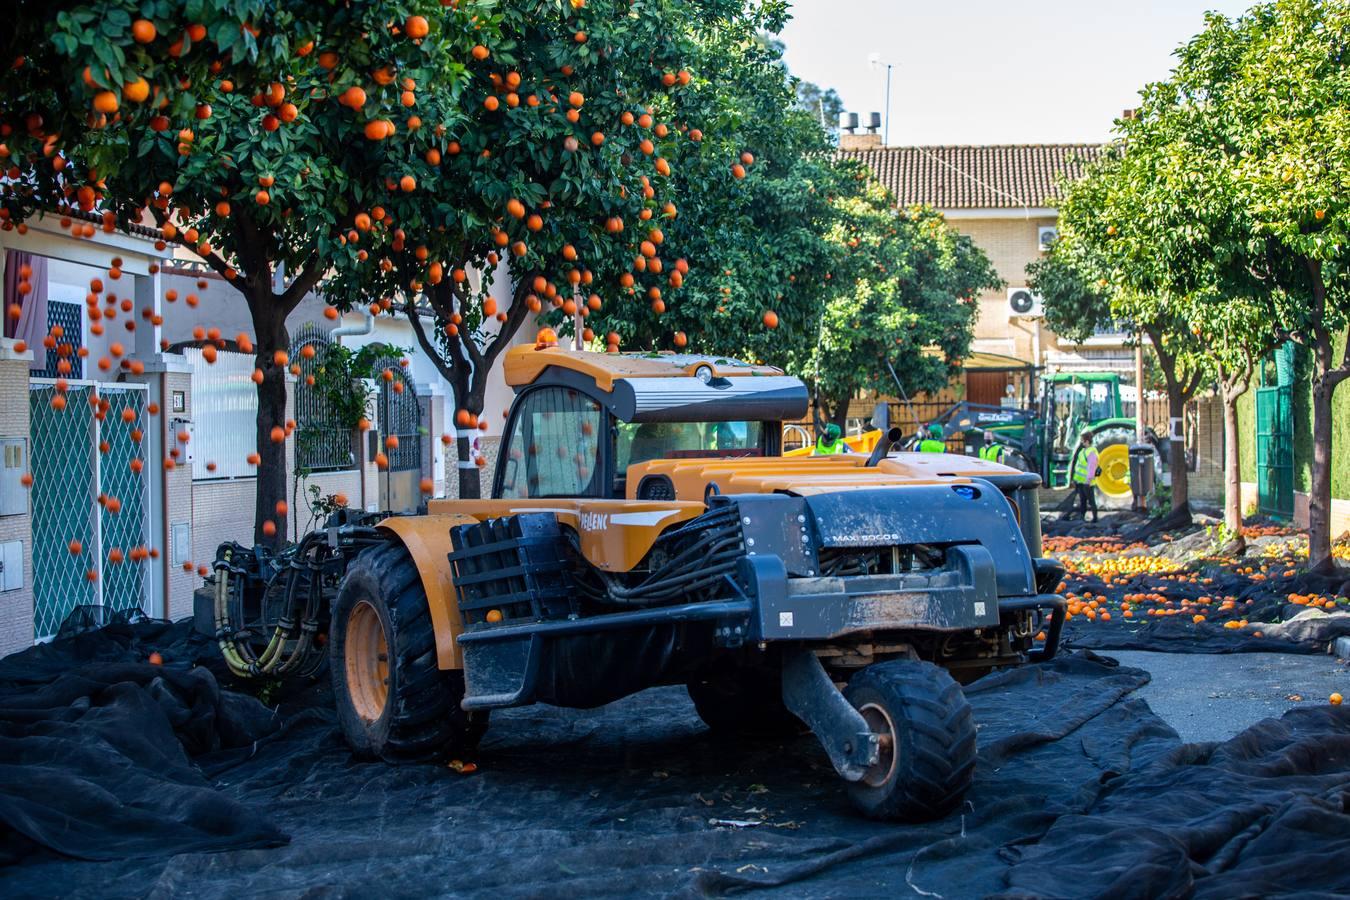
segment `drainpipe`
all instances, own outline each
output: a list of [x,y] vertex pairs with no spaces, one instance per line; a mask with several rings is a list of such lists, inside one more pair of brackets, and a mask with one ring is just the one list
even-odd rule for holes
[[361,324],[350,326],[346,325],[340,326],[328,334],[330,338],[336,339],[348,336],[362,336],[373,333],[374,317],[368,310],[363,308],[362,312],[364,319]]

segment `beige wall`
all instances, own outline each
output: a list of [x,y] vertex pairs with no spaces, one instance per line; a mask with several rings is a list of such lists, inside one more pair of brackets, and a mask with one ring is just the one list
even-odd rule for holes
[[996,218],[966,217],[958,212],[950,214],[947,221],[957,231],[970,237],[988,256],[1007,287],[981,294],[979,300],[979,316],[975,329],[975,350],[1007,355],[1038,364],[1080,365],[1095,368],[1115,368],[1129,366],[1130,350],[1122,345],[1080,347],[1060,339],[1039,320],[1010,318],[1007,313],[1007,289],[1026,286],[1026,266],[1044,256],[1039,247],[1039,228],[1056,224],[1055,216],[1028,216],[1012,211],[1003,211],[1009,213]]
[[[0,516],[0,542],[19,541],[23,543],[23,585],[20,589],[0,593],[0,656],[32,645],[34,626],[31,511],[20,515]],[[12,351],[13,341],[4,338],[0,343],[0,437],[29,437],[29,402],[28,369],[31,352],[19,354]]]
[[[1042,256],[1039,247],[1039,227],[1056,224],[1055,217],[1018,217],[1012,218],[996,218],[984,219],[953,217],[948,219],[950,225],[961,233],[967,235],[985,252],[1008,287],[1020,287],[1026,284],[1025,266]],[[1010,318],[1007,314],[1007,297],[1006,288],[981,294],[979,301],[980,314],[974,331],[978,349],[1014,356],[1022,360],[1040,362],[1036,358],[1038,347],[1042,352],[1054,346],[1053,335],[1037,321]]]

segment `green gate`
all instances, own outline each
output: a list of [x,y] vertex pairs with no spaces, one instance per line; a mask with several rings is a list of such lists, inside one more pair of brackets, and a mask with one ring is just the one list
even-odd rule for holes
[[[54,381],[34,378],[30,383],[34,624],[34,640],[51,639],[76,607],[85,607],[97,622],[109,621],[114,613],[143,608],[146,583],[145,560],[132,561],[132,550],[146,546],[147,486],[144,474],[133,471],[132,459],[144,466],[145,391],[141,386],[70,382],[64,392],[65,408],[54,409],[51,402],[58,392]],[[107,403],[97,417],[93,403]],[[115,547],[122,561],[109,561]],[[123,418],[123,410],[130,410],[130,422]]]
[[1258,486],[1258,512],[1282,520],[1292,520],[1294,503],[1293,476],[1293,424],[1292,401],[1293,361],[1292,347],[1285,346],[1274,353],[1275,386],[1266,386],[1266,365],[1261,366],[1262,385],[1256,393],[1256,463]]

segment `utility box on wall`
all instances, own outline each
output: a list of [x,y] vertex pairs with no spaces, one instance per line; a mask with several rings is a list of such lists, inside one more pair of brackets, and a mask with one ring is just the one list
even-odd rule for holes
[[2,438],[0,442],[0,450],[3,454],[3,468],[0,468],[0,515],[23,515],[29,513],[29,493],[22,483],[23,475],[29,470],[27,438]]
[[24,574],[23,545],[21,541],[0,542],[0,591],[9,591],[22,589],[24,585]]

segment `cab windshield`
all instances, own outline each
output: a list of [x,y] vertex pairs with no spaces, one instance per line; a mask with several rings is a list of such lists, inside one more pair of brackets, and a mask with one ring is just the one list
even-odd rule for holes
[[619,478],[624,477],[629,466],[657,459],[702,458],[733,458],[763,455],[763,423],[756,421],[733,421],[729,422],[680,422],[616,423],[616,472]]

